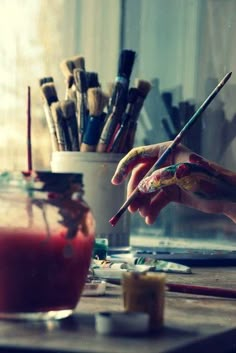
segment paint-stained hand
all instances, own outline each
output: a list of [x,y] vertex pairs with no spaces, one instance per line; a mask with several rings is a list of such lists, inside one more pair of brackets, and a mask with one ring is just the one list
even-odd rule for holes
[[207,160],[196,154],[182,145],[177,146],[175,150],[166,161],[161,169],[154,171],[150,177],[143,178],[156,161],[164,152],[171,142],[165,142],[159,144],[134,148],[121,160],[111,181],[115,185],[122,183],[129,174],[130,178],[127,189],[127,197],[138,186],[139,191],[138,195],[129,207],[129,211],[133,213],[138,210],[141,216],[144,217],[147,224],[152,224],[155,220],[162,209],[170,202],[176,202],[209,213],[220,213],[224,214],[236,222],[236,174],[224,168],[217,164]]

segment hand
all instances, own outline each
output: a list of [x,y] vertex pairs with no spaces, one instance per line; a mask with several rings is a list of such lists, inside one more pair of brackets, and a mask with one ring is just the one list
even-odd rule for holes
[[115,185],[122,183],[131,172],[131,174],[127,189],[127,195],[128,197],[137,186],[140,191],[133,202],[129,205],[129,210],[132,214],[138,210],[141,216],[144,217],[147,224],[152,224],[155,220],[162,209],[171,202],[176,202],[199,210],[207,213],[224,214],[236,223],[236,174],[231,171],[227,170],[215,163],[207,160],[193,152],[181,144],[176,147],[174,151],[165,162],[161,169],[154,171],[150,177],[143,178],[156,161],[164,152],[171,142],[165,142],[158,144],[134,148],[121,160],[112,179],[112,183]]

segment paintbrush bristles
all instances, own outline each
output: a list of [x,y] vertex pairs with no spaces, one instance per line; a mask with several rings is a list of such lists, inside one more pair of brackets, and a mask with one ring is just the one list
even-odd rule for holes
[[135,85],[139,91],[141,96],[145,99],[152,87],[151,83],[149,81],[138,79],[135,80]]
[[51,108],[52,115],[55,126],[57,137],[59,149],[61,151],[65,151],[66,149],[66,145],[64,133],[62,125],[63,115],[61,108],[61,104],[59,101],[57,102],[52,103]]
[[136,53],[134,51],[124,49],[126,50],[122,50],[122,51],[119,58],[118,69],[118,76],[120,76],[124,77],[129,80],[132,70],[135,58]]
[[84,56],[78,55],[76,56],[71,57],[70,61],[71,60],[73,64],[73,69],[78,68],[85,71],[85,60]]
[[39,79],[39,85],[41,86],[46,83],[54,82],[54,81],[53,77],[49,76],[51,77],[44,77]]
[[87,86],[89,88],[99,87],[101,86],[99,82],[98,75],[98,73],[94,72],[86,72]]
[[61,110],[64,116],[68,118],[73,117],[76,115],[76,111],[75,102],[72,100],[68,99],[68,100],[61,101]]
[[58,101],[58,99],[57,92],[55,86],[53,82],[48,82],[50,83],[46,83],[41,86],[41,90],[43,98],[44,98],[49,106],[53,103]]
[[105,107],[108,103],[108,96],[104,93],[100,87],[95,87],[97,88],[89,88],[87,92],[88,103],[88,107],[90,116],[99,116],[102,114]]
[[87,89],[87,83],[86,72],[83,70],[78,68],[73,70],[73,74],[76,87],[77,90],[81,93],[86,93]]
[[60,66],[60,70],[61,68],[62,73],[67,80],[69,76],[73,74],[73,71],[74,67],[73,63],[70,59],[66,59],[62,61],[61,60]]

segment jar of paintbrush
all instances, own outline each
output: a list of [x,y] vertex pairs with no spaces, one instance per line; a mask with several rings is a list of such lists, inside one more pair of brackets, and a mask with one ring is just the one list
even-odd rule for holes
[[133,147],[138,118],[145,99],[151,88],[149,81],[138,80],[135,87],[130,87],[130,78],[135,58],[135,52],[131,50],[122,50],[119,57],[117,75],[112,85],[109,93],[105,93],[100,84],[97,73],[87,71],[84,57],[80,55],[63,60],[60,65],[61,70],[65,79],[66,90],[64,99],[59,99],[57,93],[54,82],[51,78],[45,78],[40,81],[41,90],[45,112],[52,143],[51,170],[55,172],[83,172],[86,197],[96,220],[96,237],[108,239],[109,249],[115,251],[129,251],[130,223],[128,212],[115,229],[108,221],[120,206],[126,197],[126,183],[116,187],[111,184],[111,179],[119,162],[129,150]]

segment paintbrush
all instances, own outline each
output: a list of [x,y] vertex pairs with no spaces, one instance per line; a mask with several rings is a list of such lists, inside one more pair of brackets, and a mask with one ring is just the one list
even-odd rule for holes
[[63,114],[61,107],[61,102],[57,101],[59,102],[56,102],[52,103],[51,108],[52,115],[55,126],[57,136],[59,151],[67,151],[72,149],[67,126],[64,119]]
[[85,59],[82,55],[78,55],[67,59],[64,59],[60,64],[60,68],[65,79],[66,90],[65,95],[65,99],[71,99],[75,100],[76,99],[74,83],[73,70],[77,68],[79,68],[85,70]]
[[63,114],[63,118],[65,119],[65,123],[66,123],[69,136],[69,139],[72,151],[79,151],[80,147],[79,146],[79,141],[78,126],[77,122],[76,111],[75,102],[72,100],[63,100],[65,101],[61,101],[61,110]]
[[129,84],[130,77],[132,70],[135,58],[135,52],[131,50],[122,50],[119,58],[118,67],[118,71],[108,107],[108,111],[106,119],[104,126],[97,148],[97,152],[105,152],[112,141],[115,133],[121,122],[121,119],[126,107],[127,103],[127,99]]
[[73,62],[69,59],[65,59],[59,63],[61,64],[59,65],[65,80],[65,84],[66,88],[65,93],[65,99],[75,99],[75,94],[71,89],[73,85],[74,81],[73,75],[73,71],[74,67]]
[[44,77],[39,79],[39,86],[41,86],[46,83],[54,82],[54,81],[53,77],[49,76],[51,77]]
[[73,73],[76,90],[77,111],[78,117],[79,132],[80,138],[80,143],[82,142],[83,138],[84,131],[85,131],[88,118],[88,112],[87,91],[87,84],[86,71],[81,69],[74,69]]
[[140,79],[136,79],[135,82],[139,94],[137,99],[133,108],[133,112],[131,117],[129,120],[128,128],[127,129],[128,131],[126,139],[126,150],[122,152],[126,153],[133,148],[137,126],[137,122],[141,111],[143,107],[144,102],[152,87],[151,83],[149,81]]
[[58,97],[56,89],[54,82],[48,82],[41,85],[41,89],[42,95],[47,103],[48,106],[50,107],[52,103],[56,102],[58,101]]
[[118,108],[121,112],[122,114],[124,110],[125,110],[127,98],[129,83],[130,78],[134,63],[136,53],[134,51],[126,49],[122,50],[119,57],[118,66],[118,70],[114,86],[109,105],[108,112],[112,112],[114,105],[118,106]]
[[87,125],[80,148],[81,152],[87,152],[96,151],[96,146],[98,142],[100,136],[101,130],[101,126],[103,123],[103,112],[104,108],[107,104],[108,100],[108,96],[104,93],[100,87],[96,87],[88,89],[88,104],[90,116]]
[[[146,174],[143,179],[151,175],[154,171],[162,166],[165,161],[173,151],[174,149],[180,142],[187,132],[201,115],[221,89],[222,89],[231,76],[232,72],[228,72],[225,76],[219,83],[216,87],[195,113],[189,120],[181,130],[165,151],[158,159]],[[109,221],[112,226],[115,226],[119,219],[139,193],[139,185],[138,185],[118,211]]]
[[126,138],[128,133],[129,124],[129,120],[130,120],[133,114],[134,106],[137,99],[138,99],[139,93],[137,88],[130,88],[129,91],[128,96],[128,100],[126,110],[122,117],[122,119],[120,127],[117,132],[112,142],[112,143],[111,147],[108,147],[107,151],[115,153],[119,152],[123,152],[123,147],[126,142]]
[[90,88],[101,87],[100,83],[99,82],[98,73],[96,72],[88,72],[87,70],[86,74],[87,86],[88,90]]
[[76,56],[71,57],[71,60],[73,64],[73,71],[76,68],[78,68],[85,71],[85,60],[84,56],[80,55],[76,55]]
[[83,56],[79,55],[62,60],[60,63],[60,66],[62,73],[66,79],[71,75],[73,76],[73,70],[77,68],[79,68],[83,70],[85,70],[85,59]]
[[32,87],[28,86],[27,93],[27,149],[28,167],[28,172],[31,172],[32,170],[32,154],[31,135],[31,97],[31,88]]
[[40,86],[42,98],[43,98],[43,106],[47,123],[49,131],[51,142],[53,152],[54,151],[58,151],[59,149],[56,130],[55,124],[53,119],[51,110],[50,108],[53,103],[58,101],[58,98],[56,89],[54,84],[53,81],[51,82],[47,82],[43,84]]
[[176,292],[189,294],[193,294],[211,296],[229,298],[236,298],[236,290],[223,288],[215,287],[208,287],[204,286],[192,285],[176,283],[167,283],[166,286],[167,291],[172,292]]
[[96,150],[98,152],[106,152],[108,147],[112,140],[113,135],[116,131],[117,127],[119,127],[120,122],[121,118],[118,113],[118,111],[116,105],[113,105],[113,110],[109,115],[105,117],[105,121],[104,126],[102,130]]

